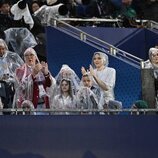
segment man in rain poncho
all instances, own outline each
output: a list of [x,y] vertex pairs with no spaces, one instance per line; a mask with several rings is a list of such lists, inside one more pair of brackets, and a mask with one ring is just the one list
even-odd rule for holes
[[17,53],[14,53],[9,51],[7,46],[4,40],[2,39],[0,39],[0,92],[1,104],[1,108],[12,108],[12,103],[14,95],[14,90],[15,76],[15,72],[16,68],[17,68],[23,64],[23,61]]

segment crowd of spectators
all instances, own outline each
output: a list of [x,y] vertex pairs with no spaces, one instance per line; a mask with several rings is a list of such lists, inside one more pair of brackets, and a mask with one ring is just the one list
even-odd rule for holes
[[[82,75],[82,82],[77,76],[73,70],[67,65],[63,65],[58,75],[54,79],[50,74],[46,60],[46,53],[45,48],[46,44],[45,35],[45,25],[49,23],[51,15],[52,16],[74,18],[104,18],[109,19],[118,18],[124,21],[122,27],[137,27],[139,26],[132,21],[136,19],[148,19],[158,21],[158,10],[154,8],[158,7],[158,1],[154,0],[84,0],[36,0],[28,1],[30,0],[0,0],[0,47],[1,81],[0,86],[6,90],[6,86],[8,86],[12,95],[10,96],[4,91],[6,99],[1,98],[2,108],[9,108],[13,106],[17,108],[29,107],[36,108],[46,106],[46,108],[57,108],[61,109],[65,108],[72,109],[76,108],[83,109],[107,109],[115,105],[113,108],[122,108],[121,102],[115,101],[114,92],[116,73],[115,69],[108,67],[108,58],[103,52],[95,52],[92,60],[92,64],[87,71],[83,66],[81,69]],[[10,77],[13,79],[10,86]],[[4,74],[3,68],[8,72]],[[8,81],[4,82],[6,76]],[[101,26],[108,26],[106,23]],[[9,61],[11,65],[6,65]],[[24,64],[21,58],[24,58]],[[71,23],[75,25],[77,23]],[[104,76],[108,76],[105,79]]]
[[[24,52],[24,62],[21,58],[17,53],[10,52],[6,43],[3,39],[0,39],[0,67],[1,65],[0,74],[0,108],[3,109],[13,108],[14,109],[23,109],[27,110],[28,115],[28,110],[35,109],[48,109],[57,110],[57,112],[57,114],[71,114],[71,110],[91,110],[96,109],[100,110],[113,108],[120,109],[122,108],[121,102],[115,101],[114,89],[115,85],[116,75],[116,69],[108,67],[109,60],[107,55],[101,52],[95,52],[92,58],[92,64],[86,71],[86,68],[82,67],[81,70],[83,76],[81,81],[73,69],[72,69],[67,65],[62,65],[61,69],[56,77],[52,76],[47,63],[43,61],[40,61],[35,50],[31,47],[27,48]],[[31,114],[44,114],[42,113],[34,112],[36,113]],[[111,107],[110,102],[113,103]],[[58,110],[63,110],[62,112],[58,111]]]
[[[32,33],[35,38],[37,42],[35,49],[38,53],[39,58],[45,61],[46,59],[46,49],[45,30],[44,26],[48,24],[52,16],[64,17],[71,18],[84,18],[82,19],[91,18],[99,18],[114,19],[116,18],[121,20],[121,27],[143,27],[141,23],[136,23],[135,20],[138,19],[147,19],[151,20],[158,21],[158,10],[156,9],[158,6],[158,0],[0,0],[0,38],[5,39],[6,34],[5,31],[11,28],[26,28]],[[82,23],[81,21],[72,21],[69,23],[76,26],[80,25],[85,26],[90,25],[94,26],[93,22],[86,22]],[[112,23],[101,22],[96,24],[95,26],[114,27],[112,26],[118,27]],[[10,50],[15,51],[10,44],[8,46]]]
[[[50,6],[55,6],[59,4],[64,4],[65,8],[60,9],[60,11],[58,11],[60,15],[66,15],[66,17],[85,18],[94,18],[92,17],[101,18],[119,18],[124,20],[128,19],[129,20],[134,18],[135,19],[147,19],[151,20],[158,21],[158,13],[157,9],[158,5],[158,1],[156,0],[29,0],[21,0],[26,3],[27,3],[36,25],[37,20],[34,15],[35,11],[36,11],[41,7],[45,5]],[[4,29],[8,28],[9,27],[20,25],[24,26],[25,22],[21,20],[20,22],[16,22],[16,23],[12,21],[13,17],[13,16],[10,11],[10,9],[14,4],[18,2],[18,0],[10,1],[12,0],[1,0],[0,3],[0,13],[1,25],[3,25]],[[32,32],[36,34],[37,29],[32,31]],[[24,4],[23,4],[19,7],[25,8]],[[130,26],[131,25],[123,24],[126,26]],[[41,31],[41,27],[39,30]]]

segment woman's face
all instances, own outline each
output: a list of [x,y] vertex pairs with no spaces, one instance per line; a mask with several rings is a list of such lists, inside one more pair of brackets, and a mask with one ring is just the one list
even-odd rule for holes
[[70,78],[71,76],[71,71],[66,69],[63,69],[61,72],[62,79],[63,78]]
[[97,67],[95,68],[99,68],[103,66],[104,64],[103,58],[98,54],[95,54],[95,55],[93,59],[94,65]]
[[28,52],[24,55],[25,63],[30,66],[34,66],[36,63],[36,57],[33,53],[29,52]]
[[61,84],[61,91],[64,92],[68,92],[69,90],[69,83],[66,81],[62,81]]

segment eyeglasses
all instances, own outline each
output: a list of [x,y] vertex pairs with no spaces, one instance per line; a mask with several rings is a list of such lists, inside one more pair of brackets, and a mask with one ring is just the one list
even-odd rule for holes
[[152,54],[152,57],[154,57],[158,56],[158,53],[154,53],[156,54]]
[[33,54],[27,54],[23,56],[27,57],[29,56],[33,57],[35,55]]

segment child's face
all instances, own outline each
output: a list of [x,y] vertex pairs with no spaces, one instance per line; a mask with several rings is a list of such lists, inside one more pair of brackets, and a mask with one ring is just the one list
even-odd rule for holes
[[70,87],[69,88],[69,83],[65,81],[62,81],[61,86],[62,93],[63,92],[68,92]]
[[84,86],[86,87],[90,87],[89,88],[92,86],[92,82],[90,78],[87,76],[83,77],[82,76],[82,81]]

